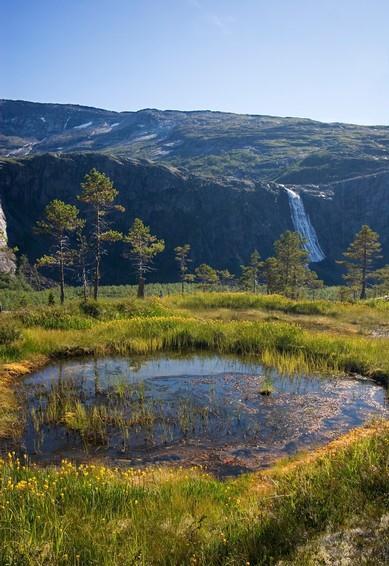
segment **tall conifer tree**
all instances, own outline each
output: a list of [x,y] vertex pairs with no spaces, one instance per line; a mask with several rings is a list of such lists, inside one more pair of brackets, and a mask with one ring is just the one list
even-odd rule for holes
[[55,199],[46,206],[43,220],[37,222],[36,227],[36,231],[40,233],[47,234],[54,242],[51,255],[46,255],[40,258],[36,264],[40,267],[49,266],[58,268],[59,272],[60,288],[60,301],[63,305],[65,298],[65,294],[64,290],[65,284],[65,268],[72,264],[74,253],[70,245],[69,236],[83,225],[83,221],[78,217],[79,211],[74,205],[66,204],[62,200]]
[[348,248],[342,255],[346,258],[338,262],[346,268],[347,272],[344,277],[348,285],[358,290],[360,299],[366,299],[366,292],[369,280],[374,279],[375,264],[380,257],[381,247],[379,240],[379,235],[367,225],[363,225]]
[[78,197],[80,201],[86,204],[88,213],[87,216],[87,225],[90,235],[90,242],[94,257],[94,299],[97,300],[101,275],[101,264],[102,256],[106,251],[104,243],[108,241],[116,241],[121,239],[121,235],[115,231],[109,230],[109,221],[108,216],[110,212],[114,210],[123,212],[124,208],[119,205],[115,205],[114,202],[118,195],[118,192],[110,178],[106,175],[98,171],[94,168],[85,177],[84,181],[81,185],[82,190],[80,196]]

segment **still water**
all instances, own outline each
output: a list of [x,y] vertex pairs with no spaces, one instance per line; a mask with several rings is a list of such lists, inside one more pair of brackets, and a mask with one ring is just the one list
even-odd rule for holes
[[188,357],[164,355],[151,357],[80,359],[59,362],[29,376],[24,382],[24,402],[26,409],[26,426],[22,448],[33,460],[56,463],[65,457],[78,461],[100,460],[117,466],[156,464],[201,465],[221,476],[257,469],[266,466],[277,458],[320,445],[373,417],[388,416],[384,389],[370,380],[302,375],[286,376],[262,366],[255,361],[212,355],[195,355]]

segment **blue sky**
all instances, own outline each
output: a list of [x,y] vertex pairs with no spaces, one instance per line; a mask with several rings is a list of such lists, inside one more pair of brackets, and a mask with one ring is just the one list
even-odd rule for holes
[[0,98],[83,104],[117,110],[136,110],[141,108],[208,109],[246,113],[309,117],[326,121],[341,121],[368,124],[389,124],[389,0],[72,0],[0,0]]

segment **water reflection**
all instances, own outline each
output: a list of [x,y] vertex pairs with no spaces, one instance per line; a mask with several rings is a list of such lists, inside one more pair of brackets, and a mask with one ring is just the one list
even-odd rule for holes
[[25,450],[37,460],[56,461],[64,456],[76,459],[107,458],[118,463],[137,465],[166,461],[173,462],[203,464],[222,475],[262,467],[277,457],[325,442],[372,417],[387,415],[384,390],[370,380],[311,376],[286,376],[265,368],[253,361],[217,356],[196,355],[191,357],[165,356],[150,358],[112,358],[66,361],[48,367],[25,380],[27,426],[23,442]]

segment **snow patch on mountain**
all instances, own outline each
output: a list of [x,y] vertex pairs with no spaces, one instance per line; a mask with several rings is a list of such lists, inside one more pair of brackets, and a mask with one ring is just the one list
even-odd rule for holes
[[93,123],[91,120],[90,122],[84,123],[73,127],[73,129],[83,129],[87,128],[93,124]]

